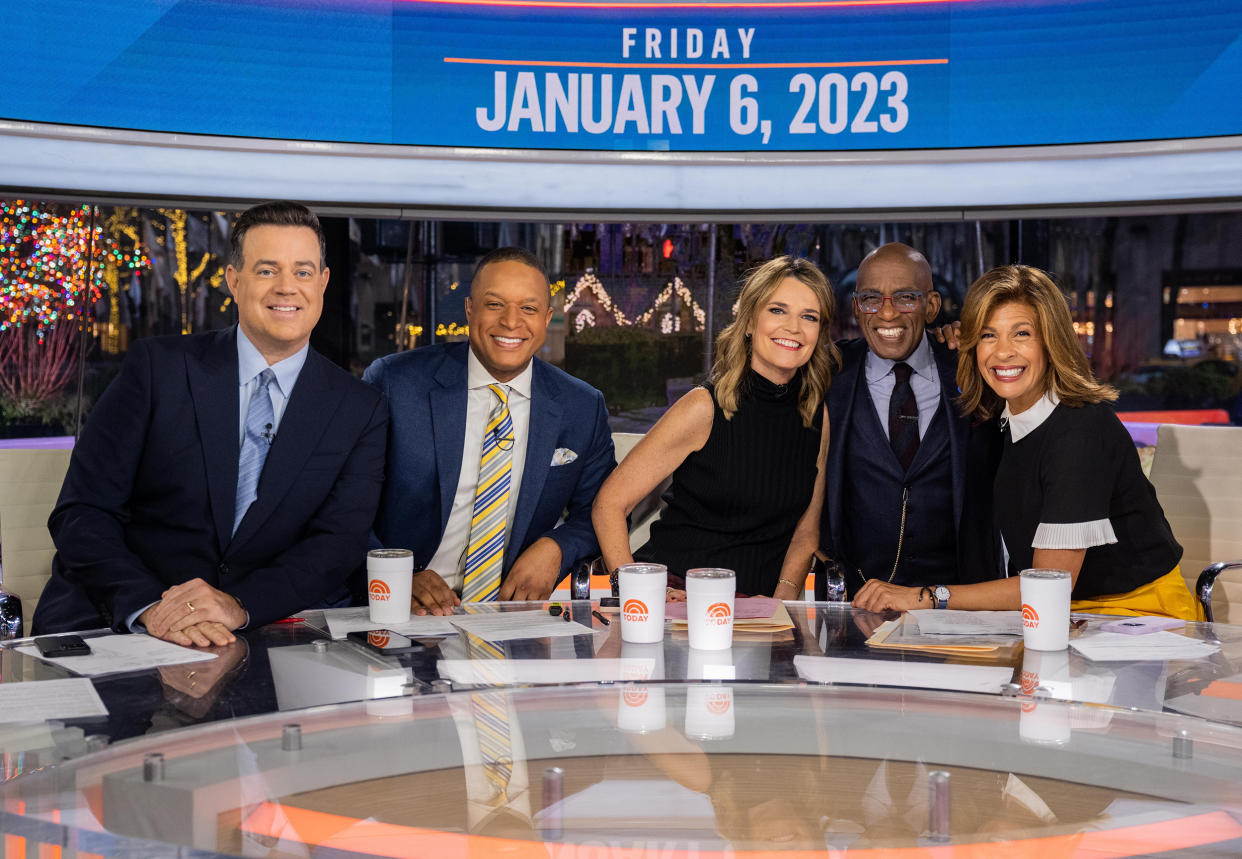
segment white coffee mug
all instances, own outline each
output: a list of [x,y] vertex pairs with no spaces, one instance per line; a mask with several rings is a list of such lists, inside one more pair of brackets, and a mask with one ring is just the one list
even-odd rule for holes
[[731,647],[736,586],[736,577],[734,571],[720,568],[700,568],[687,571],[686,578],[687,608],[687,622],[690,648],[719,651]]
[[630,733],[646,733],[663,729],[666,725],[665,690],[661,685],[632,684],[622,686],[618,694],[618,728],[622,731]]
[[622,641],[636,643],[653,643],[663,641],[668,574],[666,565],[660,564],[634,563],[618,566],[619,597]]
[[701,683],[687,687],[686,694],[685,735],[692,740],[719,740],[731,738],[735,731],[734,695],[732,687],[711,683]]
[[393,624],[405,623],[409,620],[411,611],[413,560],[412,551],[405,549],[379,549],[368,552],[367,559],[368,594],[369,616],[372,623]]
[[1025,648],[1046,651],[1064,650],[1068,647],[1071,591],[1073,586],[1072,577],[1068,571],[1043,569],[1028,569],[1020,572],[1020,588]]

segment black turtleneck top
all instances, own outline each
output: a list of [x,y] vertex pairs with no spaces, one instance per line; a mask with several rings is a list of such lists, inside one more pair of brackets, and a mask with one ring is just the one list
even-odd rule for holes
[[818,413],[813,428],[804,427],[797,407],[801,374],[788,385],[776,385],[751,369],[744,378],[737,410],[730,420],[725,418],[709,383],[715,406],[712,429],[705,446],[689,455],[673,474],[671,485],[663,497],[668,506],[651,528],[651,539],[635,553],[637,559],[667,564],[670,573],[683,577],[687,569],[699,567],[723,567],[736,571],[738,592],[749,595],[771,595],[778,583],[782,563],[798,520],[811,502],[822,419]]

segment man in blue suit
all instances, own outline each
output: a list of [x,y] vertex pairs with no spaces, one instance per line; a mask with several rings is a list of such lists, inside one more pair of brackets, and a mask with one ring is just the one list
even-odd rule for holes
[[[821,552],[841,566],[850,599],[894,585],[927,587],[923,609],[935,606],[934,588],[994,575],[978,554],[987,551],[979,536],[989,530],[990,463],[996,440],[976,432],[955,407],[957,355],[924,330],[940,311],[941,297],[933,287],[930,267],[921,253],[901,243],[889,243],[873,251],[860,263],[852,305],[865,339],[841,344],[842,366],[827,394],[832,431],[821,532]],[[826,574],[817,568],[816,596],[826,597]]]
[[[363,376],[388,396],[392,414],[387,473],[374,532],[381,546],[413,550],[416,567],[413,594],[415,611],[445,614],[464,599],[545,599],[575,562],[599,553],[589,514],[597,490],[616,462],[602,393],[533,356],[543,343],[552,313],[547,275],[534,255],[520,248],[503,248],[487,254],[476,267],[465,306],[470,343],[429,346],[381,358]],[[494,572],[475,590],[472,584],[488,564],[489,551]],[[491,475],[497,456],[505,459],[504,474]]]
[[309,348],[309,336],[318,319],[329,274],[324,261],[324,238],[317,217],[302,205],[278,202],[259,205],[242,214],[233,230],[226,279],[238,311],[238,326],[200,334],[136,340],[119,374],[98,401],[75,448],[62,491],[48,523],[57,549],[52,576],[37,606],[32,626],[40,633],[109,626],[118,632],[143,631],[183,645],[225,644],[234,640],[233,630],[265,624],[310,606],[332,604],[348,597],[347,576],[363,562],[383,476],[388,411],[381,395]]

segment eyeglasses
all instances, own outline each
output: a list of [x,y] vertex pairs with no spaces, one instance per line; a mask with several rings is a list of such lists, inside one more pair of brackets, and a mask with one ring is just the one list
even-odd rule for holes
[[864,313],[873,314],[880,312],[885,301],[890,301],[897,311],[903,313],[909,313],[917,310],[921,301],[928,293],[921,291],[902,291],[889,296],[874,292],[856,292],[851,295],[853,299]]

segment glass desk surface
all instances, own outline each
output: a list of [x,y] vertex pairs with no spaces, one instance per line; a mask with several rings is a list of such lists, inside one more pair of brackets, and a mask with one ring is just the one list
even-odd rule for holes
[[[6,781],[0,782],[0,853],[45,843],[78,855],[198,855],[291,856],[451,856],[512,852],[524,856],[708,856],[777,850],[923,856],[928,846],[953,845],[953,855],[1059,855],[1242,854],[1242,646],[1242,627],[1187,624],[1187,634],[1222,645],[1211,658],[1184,662],[1090,662],[1074,653],[1017,655],[969,662],[1005,668],[1013,682],[1003,695],[804,682],[795,666],[795,656],[898,660],[912,673],[942,658],[869,650],[864,640],[883,618],[835,604],[788,603],[794,630],[735,641],[732,650],[702,654],[673,632],[657,645],[622,645],[619,622],[603,628],[585,603],[573,603],[575,619],[594,624],[594,633],[508,642],[503,655],[521,685],[448,684],[439,675],[472,663],[462,635],[400,657],[379,656],[350,641],[330,641],[311,624],[280,624],[249,632],[214,661],[98,678],[93,683],[110,712],[104,718],[0,726]],[[0,650],[0,676],[5,684],[71,677],[63,667]],[[530,671],[561,684],[528,685]],[[531,609],[547,604],[505,604],[496,610]]]

